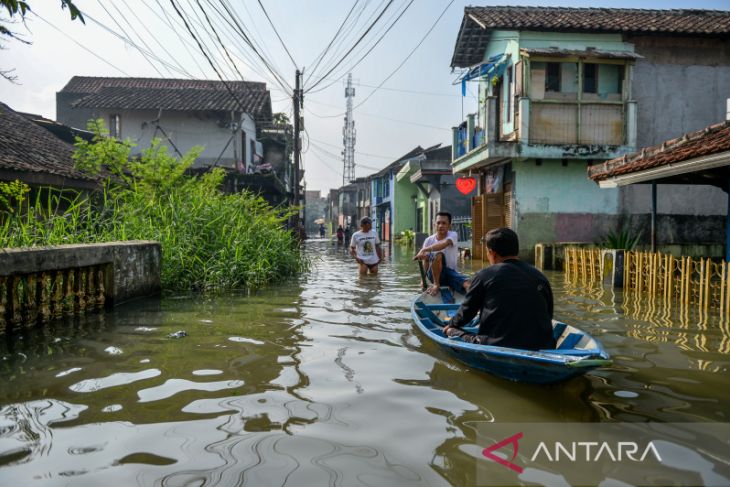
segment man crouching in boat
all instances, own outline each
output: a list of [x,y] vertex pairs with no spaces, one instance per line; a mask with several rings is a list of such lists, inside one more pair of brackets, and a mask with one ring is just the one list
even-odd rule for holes
[[436,232],[425,240],[421,250],[415,255],[414,260],[422,260],[428,262],[426,277],[434,283],[425,291],[429,294],[435,296],[439,294],[442,285],[451,287],[455,291],[465,295],[470,283],[466,276],[459,273],[456,268],[458,255],[457,243],[458,239],[456,232],[450,231],[452,217],[449,212],[442,211],[437,213],[435,222]]
[[[499,228],[487,232],[485,239],[490,265],[476,273],[466,296],[456,314],[444,329],[444,335],[451,337],[460,337],[464,342],[531,350],[554,349],[556,345],[552,327],[553,297],[548,279],[534,267],[518,259],[519,245],[517,233],[508,228]],[[471,321],[480,312],[480,322],[477,336],[460,329]]]

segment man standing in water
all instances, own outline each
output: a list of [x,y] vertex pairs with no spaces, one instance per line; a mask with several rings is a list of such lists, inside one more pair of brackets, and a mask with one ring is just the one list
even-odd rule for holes
[[378,270],[378,265],[382,257],[382,251],[380,245],[380,240],[374,230],[372,230],[372,220],[368,217],[363,217],[360,222],[360,230],[356,232],[352,235],[350,246],[350,253],[358,263],[360,274],[377,274]]
[[[552,327],[553,297],[548,279],[534,267],[518,259],[519,245],[517,233],[508,228],[499,228],[487,232],[485,239],[490,265],[476,273],[468,292],[457,313],[444,329],[444,335],[451,337],[459,337],[466,342],[531,350],[554,349],[556,345]],[[480,312],[480,323],[477,336],[460,329],[470,322]]]
[[426,275],[433,284],[427,289],[427,293],[434,296],[439,295],[441,285],[450,286],[454,291],[464,294],[469,287],[470,281],[457,271],[458,247],[457,249],[458,234],[450,230],[452,218],[450,212],[442,211],[437,214],[435,222],[436,232],[425,240],[421,249],[413,259],[425,261],[428,265]]

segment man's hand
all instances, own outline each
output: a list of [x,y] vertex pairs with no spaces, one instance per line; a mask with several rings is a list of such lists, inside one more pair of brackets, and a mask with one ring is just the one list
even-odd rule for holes
[[423,260],[427,259],[428,255],[428,252],[427,252],[422,249],[414,256],[413,260],[419,260],[419,259]]

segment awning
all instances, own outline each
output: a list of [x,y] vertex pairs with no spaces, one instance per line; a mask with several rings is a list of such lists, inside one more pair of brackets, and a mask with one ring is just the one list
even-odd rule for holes
[[502,74],[506,67],[506,61],[507,57],[503,53],[491,57],[485,62],[471,68],[461,77],[462,92],[462,96],[466,96],[466,84],[468,80],[479,78],[486,75],[492,74],[498,76]]

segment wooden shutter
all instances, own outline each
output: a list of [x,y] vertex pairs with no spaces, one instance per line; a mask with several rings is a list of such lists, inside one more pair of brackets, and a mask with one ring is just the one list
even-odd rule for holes
[[513,205],[512,190],[512,186],[511,182],[504,183],[504,203],[503,207],[504,211],[504,226],[508,228],[513,228],[512,223]]
[[472,258],[478,260],[483,260],[485,257],[482,250],[482,237],[484,236],[483,213],[483,200],[485,195],[479,195],[472,197],[471,213],[472,217]]
[[485,200],[483,205],[484,223],[484,234],[491,230],[505,226],[504,209],[504,193],[485,194]]

